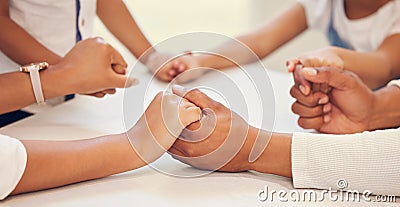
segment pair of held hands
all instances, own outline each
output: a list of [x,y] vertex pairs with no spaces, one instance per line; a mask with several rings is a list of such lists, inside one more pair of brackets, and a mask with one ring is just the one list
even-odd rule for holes
[[373,130],[370,125],[373,110],[377,97],[362,81],[357,75],[350,71],[345,70],[344,62],[338,55],[329,48],[328,48],[304,54],[297,58],[287,62],[288,71],[293,73],[295,85],[291,88],[290,93],[292,97],[296,99],[292,106],[292,110],[295,114],[299,115],[298,124],[305,129],[314,129],[323,133],[340,134],[362,132],[368,130]]
[[238,115],[220,103],[213,100],[199,90],[188,90],[180,86],[175,85],[173,88],[173,94],[164,94],[160,92],[152,101],[143,115],[135,125],[127,133],[130,142],[138,156],[144,161],[143,165],[153,162],[167,151],[175,158],[185,163],[204,170],[214,170],[234,172],[250,170],[249,155],[259,130],[251,126],[243,119]]

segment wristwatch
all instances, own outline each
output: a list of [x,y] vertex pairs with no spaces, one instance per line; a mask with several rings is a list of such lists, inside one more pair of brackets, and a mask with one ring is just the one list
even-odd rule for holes
[[42,62],[38,63],[33,63],[26,65],[20,67],[20,71],[25,73],[29,73],[33,90],[36,100],[37,103],[40,104],[44,104],[45,102],[40,77],[39,71],[42,70],[47,69],[49,66],[50,65],[46,62]]

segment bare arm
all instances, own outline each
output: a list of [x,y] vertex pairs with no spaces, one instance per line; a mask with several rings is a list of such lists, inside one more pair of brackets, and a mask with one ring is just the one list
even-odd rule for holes
[[[40,72],[41,83],[45,99],[51,98],[73,93],[79,93],[86,94],[109,89],[129,87],[133,85],[136,81],[122,74],[115,72],[114,68],[119,68],[119,70],[126,70],[126,63],[120,54],[103,40],[99,38],[92,38],[80,42],[56,65]],[[0,114],[22,108],[35,102],[34,95],[29,74],[18,72],[14,72],[0,75]]]
[[11,59],[17,63],[23,65],[34,62],[46,61],[51,64],[55,64],[59,62],[61,58],[56,54],[51,51],[45,47],[36,40],[22,28],[11,19],[9,15],[9,0],[0,0],[0,25],[2,25],[2,29],[0,31],[0,50]]
[[131,170],[145,165],[132,148],[127,137],[123,134],[84,140],[56,142],[54,141],[22,141],[27,151],[28,157],[26,169],[18,185],[12,194],[16,194],[57,187],[77,182],[99,178]]
[[[144,35],[137,24],[127,8],[125,4],[122,0],[97,0],[97,13],[99,17],[105,25],[111,32],[115,36],[138,58],[147,50],[152,47],[150,43]],[[148,57],[147,57],[143,57],[141,60],[145,63],[147,62]],[[147,56],[151,55],[151,51],[150,53],[146,53]]]
[[[304,8],[300,3],[296,3],[296,4],[281,14],[261,29],[239,37],[236,39],[244,44],[254,52],[258,58],[262,59],[264,58],[289,41],[307,29],[307,23]],[[227,57],[235,61],[239,64],[245,64],[253,62],[257,60],[251,52],[245,47],[235,41],[230,41],[213,50],[216,53]],[[234,66],[232,62],[226,60],[216,56],[209,56],[200,57],[201,66],[219,69]]]
[[[187,101],[181,101],[182,99],[176,95],[168,94],[164,95],[160,92],[149,105],[145,112],[135,125],[126,133],[85,140],[73,141],[23,141],[28,156],[26,169],[17,187],[13,193],[15,194],[57,187],[82,181],[94,179],[135,169],[142,167],[154,161],[160,157],[172,146],[176,139],[173,134],[179,135],[186,126],[199,120],[201,115],[201,110],[191,103]],[[167,122],[160,116],[164,109],[160,106],[168,107],[169,112],[174,112],[169,117]]]
[[400,60],[397,55],[400,54],[400,34],[396,34],[387,38],[377,50],[377,51],[369,53],[357,52],[340,48],[330,48],[340,56],[344,63],[344,69],[350,70],[354,72],[371,88],[376,88],[381,86],[385,84],[390,80],[398,78],[400,75]]
[[386,87],[375,92],[374,95],[375,99],[374,103],[374,107],[371,113],[369,124],[370,130],[371,130],[400,127],[400,88],[396,86],[389,86],[391,87]]
[[[29,74],[18,72],[14,72],[12,73],[2,74],[0,77],[0,88],[3,90],[0,90],[0,114],[6,113],[12,111],[20,109],[36,102]],[[46,99],[60,96],[68,94],[66,89],[63,85],[62,80],[61,82],[58,80],[66,78],[56,70],[54,66],[50,66],[50,68],[39,73],[41,74],[42,88]]]

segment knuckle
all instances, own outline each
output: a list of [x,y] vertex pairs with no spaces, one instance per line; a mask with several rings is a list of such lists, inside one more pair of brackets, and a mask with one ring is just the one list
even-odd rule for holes
[[312,95],[308,95],[310,96],[303,97],[300,99],[298,99],[298,102],[303,104],[304,105],[308,107],[312,107],[317,105],[317,101],[315,97]]
[[307,127],[303,118],[300,117],[298,120],[298,125],[303,128],[306,129],[307,129]]
[[312,127],[308,120],[304,118],[299,118],[298,122],[299,126],[300,126],[305,129],[312,129]]
[[297,108],[298,103],[296,102],[292,104],[291,109],[293,113],[298,114],[299,114],[298,111],[298,106]]
[[318,106],[312,109],[312,113],[315,115],[322,115],[323,111],[323,106]]
[[296,93],[297,88],[295,86],[292,86],[291,90],[290,88],[290,94],[293,98],[297,98]]

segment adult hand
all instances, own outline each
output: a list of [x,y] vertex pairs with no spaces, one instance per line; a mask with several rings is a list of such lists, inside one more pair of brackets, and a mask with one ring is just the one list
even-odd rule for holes
[[362,132],[369,129],[370,116],[374,103],[374,94],[354,73],[334,68],[304,68],[301,72],[305,79],[313,83],[326,84],[333,88],[329,95],[329,103],[325,104],[328,99],[321,93],[317,93],[312,95],[306,96],[299,91],[296,86],[291,88],[291,95],[297,100],[292,106],[293,113],[300,115],[298,122],[301,127],[308,129],[314,129],[324,133],[329,133],[338,134]]
[[146,62],[146,66],[150,72],[154,74],[158,79],[166,82],[170,82],[173,78],[170,71],[174,70],[174,66],[173,61],[174,57],[173,54],[167,53],[152,52],[154,53],[150,54]]
[[202,109],[203,113],[202,119],[198,122],[192,124],[183,131],[180,137],[169,150],[173,157],[185,163],[198,168],[206,170],[215,170],[231,172],[247,171],[251,166],[249,160],[250,152],[258,134],[259,130],[248,125],[244,119],[221,104],[213,100],[197,89],[189,91],[181,87],[175,86],[173,89],[174,93],[187,99]]
[[77,93],[86,94],[95,94],[99,92],[106,93],[114,93],[116,88],[122,88],[129,87],[139,82],[138,80],[129,78],[125,75],[126,71],[127,65],[123,58],[113,47],[108,44],[101,38],[92,38],[80,42],[56,65],[52,67],[51,71],[60,75],[59,79],[64,83],[59,85],[64,88],[65,94]]

